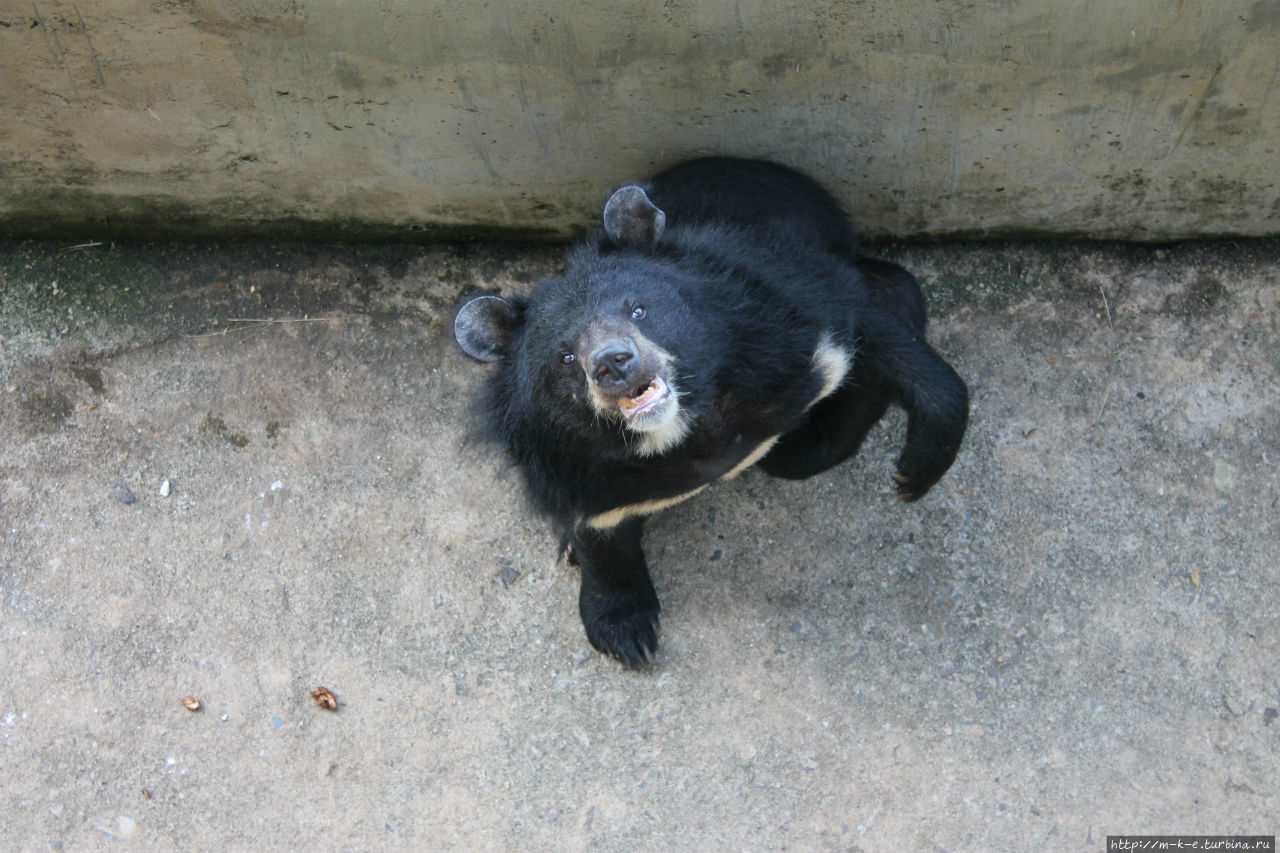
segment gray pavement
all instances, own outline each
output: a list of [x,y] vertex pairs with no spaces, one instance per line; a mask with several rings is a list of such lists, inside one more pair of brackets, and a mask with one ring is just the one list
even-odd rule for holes
[[[775,482],[752,470],[653,520],[645,540],[664,608],[663,646],[655,669],[636,674],[590,652],[576,615],[576,570],[555,560],[552,532],[524,506],[514,474],[488,447],[467,440],[468,400],[484,369],[457,353],[446,328],[453,303],[469,287],[520,289],[558,266],[558,249],[501,247],[182,246],[7,244],[0,254],[0,849],[866,850],[1102,850],[1108,833],[1275,833],[1280,827],[1280,375],[1280,242],[1145,247],[1060,244],[886,248],[921,276],[935,308],[931,337],[972,385],[972,432],[953,472],[919,505],[892,500],[889,472],[904,423],[897,416],[876,431],[860,458],[806,483]],[[308,694],[322,684],[338,696],[337,712],[321,710]]]

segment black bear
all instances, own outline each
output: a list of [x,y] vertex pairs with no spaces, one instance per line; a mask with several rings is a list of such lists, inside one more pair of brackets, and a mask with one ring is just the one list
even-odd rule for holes
[[528,296],[473,295],[456,312],[453,332],[464,352],[494,363],[483,399],[483,426],[522,470],[532,501],[553,520],[562,536],[561,549],[581,570],[580,613],[591,645],[633,667],[654,661],[660,608],[640,544],[644,518],[756,463],[771,476],[807,478],[851,457],[892,402],[907,412],[907,436],[893,475],[900,498],[915,501],[940,479],[955,459],[968,421],[968,389],[953,369],[925,342],[925,303],[915,278],[897,265],[860,256],[855,234],[836,201],[813,179],[776,163],[728,158],[705,158],[682,163],[640,184],[619,188],[604,206],[603,229],[570,253],[565,273],[541,282]]

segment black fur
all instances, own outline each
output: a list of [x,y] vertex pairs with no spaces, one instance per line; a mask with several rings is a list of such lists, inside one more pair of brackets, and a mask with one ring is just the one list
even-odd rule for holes
[[[658,603],[640,545],[644,512],[618,512],[621,508],[678,497],[726,476],[768,440],[778,439],[758,463],[771,476],[806,478],[851,457],[891,403],[908,413],[907,437],[894,474],[900,498],[916,501],[947,471],[956,456],[968,419],[966,385],[926,342],[924,301],[915,279],[899,266],[859,256],[856,237],[834,199],[810,178],[774,163],[711,157],[680,164],[639,187],[623,187],[606,204],[603,230],[570,253],[566,273],[540,283],[529,296],[472,298],[460,306],[454,329],[461,346],[479,359],[500,362],[487,379],[483,423],[523,472],[532,500],[558,525],[564,549],[582,570],[580,612],[591,644],[631,666],[651,662],[657,641]],[[667,433],[653,426],[673,411],[684,427]]]

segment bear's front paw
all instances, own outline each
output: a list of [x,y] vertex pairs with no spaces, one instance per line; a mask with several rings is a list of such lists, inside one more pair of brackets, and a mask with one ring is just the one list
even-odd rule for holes
[[660,609],[656,600],[648,600],[639,596],[609,597],[584,596],[581,602],[581,614],[587,637],[593,647],[630,667],[638,668],[654,664],[658,640]]

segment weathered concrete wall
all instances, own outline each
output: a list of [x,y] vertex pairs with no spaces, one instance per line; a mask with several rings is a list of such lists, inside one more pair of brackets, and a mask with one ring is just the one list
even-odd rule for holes
[[445,4],[361,0],[99,0],[3,0],[0,17],[0,234],[67,232],[154,235],[303,233],[372,236],[448,235],[459,228],[554,236],[587,227],[609,187],[690,154],[725,152],[769,157],[806,167],[838,191],[871,234],[898,236],[1045,233],[1141,238],[1280,233],[1280,4],[1272,0],[1033,0],[801,2],[797,0],[614,0],[454,0]]

